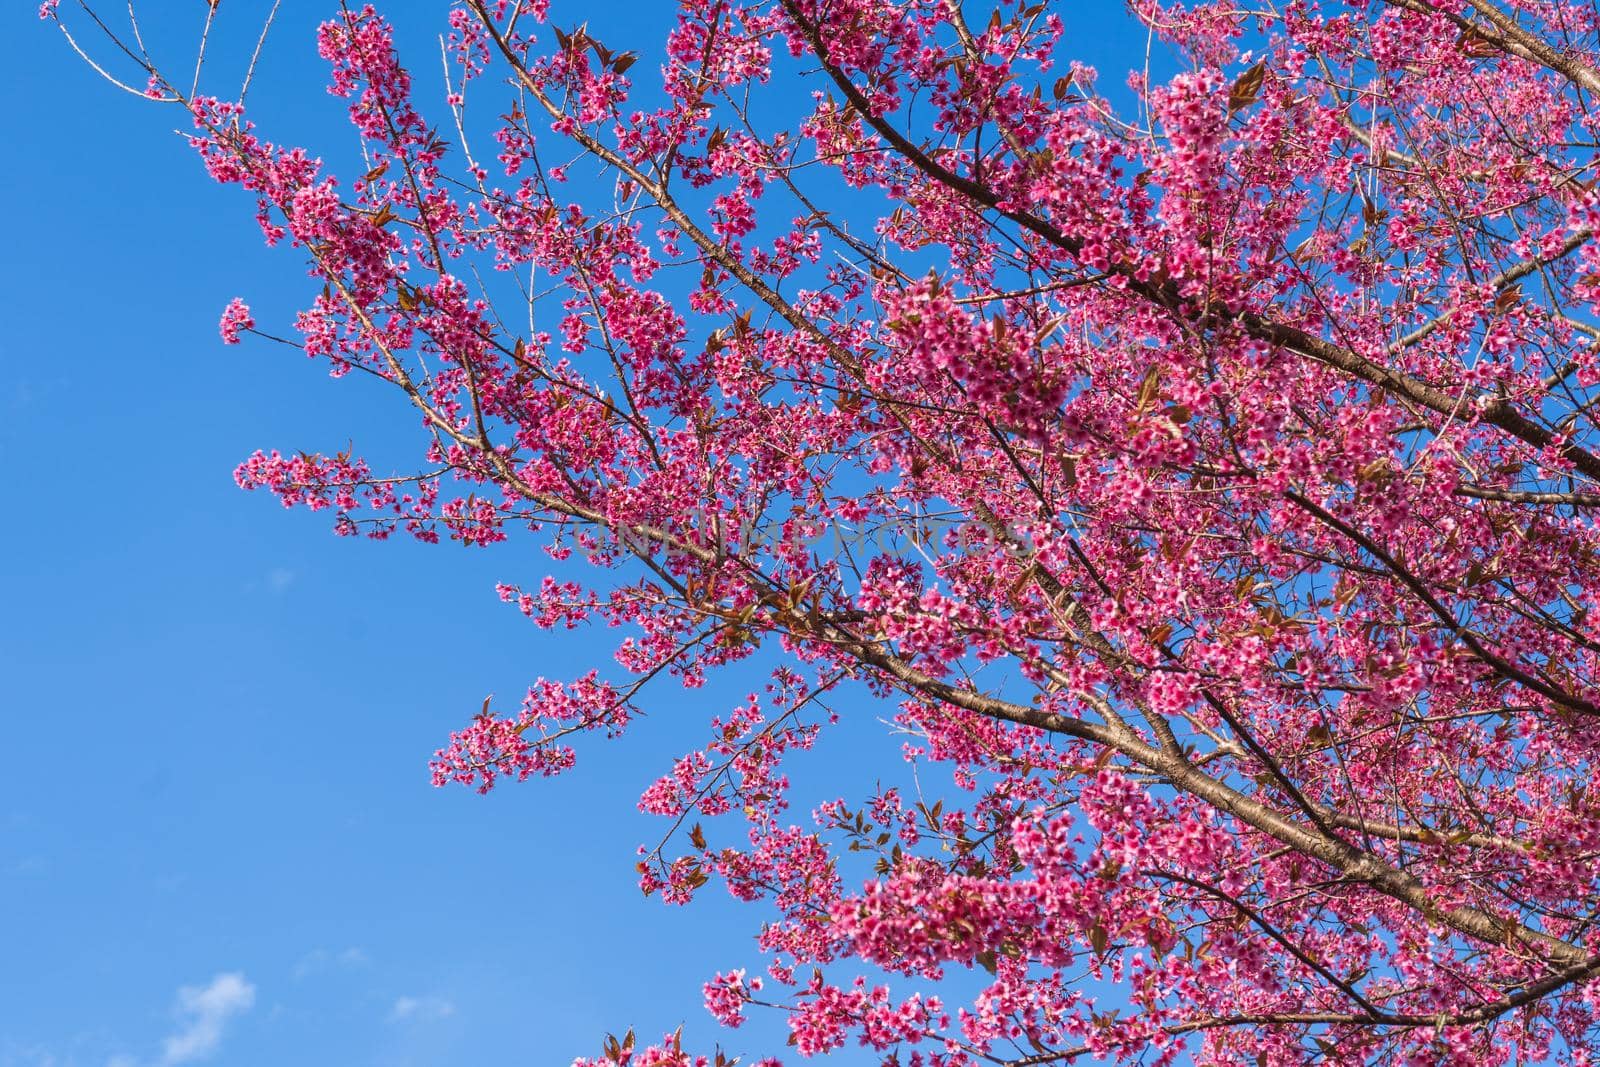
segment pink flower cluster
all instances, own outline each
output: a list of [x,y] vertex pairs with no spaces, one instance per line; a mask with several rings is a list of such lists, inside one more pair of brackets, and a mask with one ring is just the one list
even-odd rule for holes
[[252,329],[256,324],[248,307],[241,298],[235,297],[227,306],[221,318],[219,330],[225,344],[238,344],[240,340],[240,331]]

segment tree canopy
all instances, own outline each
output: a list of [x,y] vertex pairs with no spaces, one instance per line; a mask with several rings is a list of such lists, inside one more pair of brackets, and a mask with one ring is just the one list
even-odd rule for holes
[[[1157,57],[1115,91],[1074,58],[1074,4],[1002,0],[681,0],[667,40],[602,41],[533,0],[438,3],[450,84],[443,100],[419,102],[383,8],[332,1],[317,44],[361,141],[366,171],[337,178],[288,131],[257,130],[241,89],[208,88],[217,71],[158,64],[132,28],[102,57],[83,34],[99,17],[41,6],[111,81],[187,111],[206,173],[247,193],[267,242],[293,246],[314,275],[292,341],[332,370],[388,388],[417,430],[414,466],[380,470],[354,452],[257,452],[237,469],[239,484],[333,516],[339,534],[542,546],[551,575],[499,593],[541,627],[615,627],[615,659],[534,681],[520,706],[483,706],[434,756],[434,781],[480,788],[566,772],[649,709],[653,693],[744,663],[770,679],[746,701],[682,726],[639,806],[663,818],[662,842],[640,850],[640,888],[675,904],[723,891],[752,904],[752,960],[707,960],[706,1006],[729,1028],[757,1009],[786,1013],[791,1045],[763,1064],[863,1044],[899,1065],[1135,1063],[1591,1063],[1600,1048],[1600,795],[1590,788],[1600,726],[1600,484],[1599,9],[1566,0],[1130,3]],[[837,782],[836,801],[792,808],[785,762],[847,718],[892,716],[911,773]],[[628,1033],[586,1064],[724,1064],[682,1033],[651,1044]],[[223,312],[225,341],[264,332],[242,299]],[[205,26],[244,13],[210,0]]]

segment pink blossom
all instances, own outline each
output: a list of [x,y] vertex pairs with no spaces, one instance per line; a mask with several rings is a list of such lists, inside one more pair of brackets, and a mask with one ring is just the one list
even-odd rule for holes
[[239,334],[241,330],[253,329],[255,322],[249,308],[242,299],[236,297],[227,305],[220,322],[220,333],[225,344],[238,344],[240,340]]

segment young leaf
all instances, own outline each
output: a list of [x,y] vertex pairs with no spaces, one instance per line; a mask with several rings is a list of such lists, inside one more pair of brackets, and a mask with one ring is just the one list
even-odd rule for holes
[[1239,75],[1230,88],[1228,100],[1229,112],[1235,112],[1252,104],[1257,100],[1264,82],[1266,66],[1264,61],[1259,61]]

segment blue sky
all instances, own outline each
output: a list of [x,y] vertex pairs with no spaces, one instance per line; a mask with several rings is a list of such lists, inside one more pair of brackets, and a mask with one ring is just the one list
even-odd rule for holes
[[[769,1023],[721,1034],[700,1006],[699,985],[716,970],[759,963],[751,941],[763,914],[710,893],[689,909],[670,909],[636,891],[633,849],[661,829],[634,809],[639,792],[749,680],[694,694],[657,688],[653,716],[621,743],[587,748],[572,776],[478,795],[429,786],[426,758],[492,692],[509,704],[537,675],[568,676],[607,662],[606,634],[542,635],[494,596],[495,581],[537,582],[543,557],[526,542],[488,551],[333,538],[326,520],[235,489],[230,472],[254,448],[317,449],[411,441],[412,420],[386,395],[263,342],[225,349],[215,323],[228,299],[244,294],[264,327],[282,327],[311,292],[295,252],[264,249],[240,193],[211,185],[173,130],[183,116],[123,94],[95,78],[24,0],[10,0],[0,22],[8,249],[0,261],[0,443],[7,521],[0,525],[0,718],[7,761],[0,803],[0,1067],[166,1067],[180,1063],[358,1065],[564,1064],[630,1024],[647,1038],[686,1022],[686,1035],[749,1053],[782,1051],[782,1034]],[[353,144],[311,39],[333,0],[286,0],[251,98],[263,132],[338,159]],[[893,770],[897,745],[875,723],[888,710],[855,695],[851,729],[816,759],[863,773],[822,795],[866,795],[875,761]],[[1085,54],[1103,63],[1105,88],[1143,52],[1116,2],[1099,0],[1074,13]],[[431,98],[444,3],[385,4],[410,30],[402,42]],[[602,40],[652,56],[671,5],[655,0],[612,7]],[[152,45],[175,65],[186,62],[203,3],[146,3]],[[254,23],[265,2],[223,0],[222,17]],[[232,84],[242,56],[225,42],[212,63]],[[829,1063],[873,1062],[851,1051]]]

